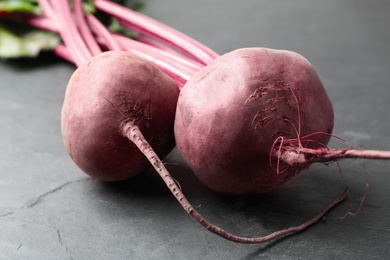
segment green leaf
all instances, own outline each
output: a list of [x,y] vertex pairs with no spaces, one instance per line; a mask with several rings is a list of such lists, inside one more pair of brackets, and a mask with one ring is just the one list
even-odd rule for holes
[[137,38],[139,34],[136,32],[128,29],[120,25],[120,24],[116,18],[111,18],[111,21],[109,25],[108,24],[108,29],[113,32],[119,33],[131,38],[135,39]]
[[0,22],[0,58],[5,59],[14,58],[29,57],[33,58],[38,56],[41,51],[47,51],[52,50],[60,43],[61,39],[57,34],[50,32],[34,29],[29,28],[15,29],[19,26],[11,27],[10,23]]
[[138,12],[142,12],[143,11],[145,6],[144,5],[144,4],[140,2],[137,2],[133,3],[130,7],[131,9]]
[[[121,25],[120,24],[116,18],[111,18],[110,22],[108,26],[108,27],[110,31],[119,33],[131,38],[137,38],[139,34],[137,32],[130,30],[126,28]],[[135,11],[140,12],[144,9],[144,4],[139,2],[136,2],[131,4],[130,8]]]
[[84,12],[88,14],[94,14],[96,11],[96,9],[93,3],[93,0],[85,0],[82,5],[83,7]]
[[0,5],[0,11],[12,13],[17,12],[26,12],[31,13],[38,14],[42,11],[38,4],[36,0],[1,0]]

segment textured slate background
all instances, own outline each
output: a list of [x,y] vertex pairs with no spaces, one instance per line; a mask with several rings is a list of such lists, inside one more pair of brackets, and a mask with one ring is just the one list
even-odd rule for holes
[[[0,259],[278,259],[385,259],[390,252],[390,162],[353,160],[340,163],[345,183],[352,189],[346,201],[330,212],[326,219],[301,233],[261,245],[245,245],[229,242],[206,231],[186,215],[152,170],[130,181],[116,184],[104,184],[88,178],[72,163],[63,146],[60,131],[60,110],[67,81],[75,67],[50,55],[44,55],[37,60],[21,60],[0,62]],[[286,1],[254,0],[248,1],[218,0],[210,1],[171,0],[159,1],[145,0],[146,8],[145,13],[193,37],[221,54],[237,48],[258,46],[297,51],[310,60],[316,68],[333,102],[336,116],[334,133],[347,140],[345,144],[333,140],[331,146],[361,145],[365,148],[390,150],[389,76],[390,66],[390,2],[385,0],[368,1],[358,0],[308,0]],[[335,164],[313,166],[278,190],[269,194],[253,197],[227,197],[208,191],[195,178],[175,150],[165,160],[191,202],[211,221],[236,234],[247,236],[264,235],[279,229],[299,224],[318,213],[320,209],[339,194],[344,187]],[[362,210],[358,216],[340,220],[335,219],[358,207],[364,191],[367,176],[369,177],[370,189]]]

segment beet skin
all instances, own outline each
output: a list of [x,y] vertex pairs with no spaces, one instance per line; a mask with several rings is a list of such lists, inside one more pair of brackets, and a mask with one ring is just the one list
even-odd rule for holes
[[[190,79],[183,88],[179,96],[174,128],[176,143],[180,153],[199,179],[210,188],[220,192],[232,194],[243,194],[262,193],[271,191],[302,170],[302,167],[296,167],[281,163],[280,167],[286,170],[278,174],[271,168],[269,159],[273,144],[278,137],[293,140],[310,134],[318,132],[332,133],[334,117],[332,104],[314,68],[305,58],[294,52],[261,48],[237,49],[218,58]],[[324,134],[316,134],[302,141],[303,146],[315,148],[328,143],[331,136]],[[276,165],[275,155],[272,164]]]
[[146,61],[128,52],[110,51],[94,57],[89,61],[80,66],[73,74],[68,84],[62,109],[62,115],[61,119],[63,140],[68,152],[74,161],[84,172],[97,179],[105,181],[115,181],[129,178],[139,173],[150,166],[148,160],[134,144],[126,136],[124,126],[129,122],[139,127],[146,139],[159,156],[163,157],[174,147],[173,128],[174,117],[179,90],[176,82],[164,73]]

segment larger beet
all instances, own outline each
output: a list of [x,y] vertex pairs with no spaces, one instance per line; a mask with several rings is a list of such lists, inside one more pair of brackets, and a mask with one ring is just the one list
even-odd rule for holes
[[[278,166],[284,169],[284,173],[277,174],[271,165],[269,157],[277,138],[296,139],[317,132],[332,133],[334,116],[331,102],[314,68],[305,58],[294,52],[262,48],[238,49],[220,57],[187,82],[180,94],[175,121],[175,137],[179,151],[201,181],[214,190],[226,193],[235,194],[263,193],[274,189],[299,172],[302,168],[283,164]],[[310,137],[310,142],[301,139],[303,147],[317,148],[328,143],[330,135],[318,134]],[[278,164],[274,156],[273,165]]]
[[334,122],[334,116],[332,104],[313,66],[299,54],[289,51],[260,48],[248,48],[234,51],[218,58],[198,73],[187,82],[179,96],[174,128],[176,141],[179,151],[201,181],[212,189],[223,193],[238,194],[264,193],[273,190],[311,164],[317,162],[326,162],[349,158],[381,159],[390,160],[390,151],[366,150],[355,148],[330,149],[327,145],[332,134]]

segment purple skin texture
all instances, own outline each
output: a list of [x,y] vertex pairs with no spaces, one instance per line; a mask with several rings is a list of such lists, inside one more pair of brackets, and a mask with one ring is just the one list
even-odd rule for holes
[[163,157],[174,147],[173,124],[179,89],[177,83],[164,73],[146,61],[127,52],[117,51],[110,51],[98,55],[81,65],[73,74],[68,84],[62,109],[61,124],[63,139],[66,148],[76,165],[89,175],[99,180],[106,181],[116,181],[130,178],[150,167],[150,163],[138,148],[129,139],[126,132],[130,125],[137,126],[151,146],[159,156]]
[[[269,192],[281,185],[308,165],[291,165],[281,161],[279,167],[284,170],[278,173],[271,167],[270,156],[277,147],[273,147],[276,139],[282,137],[286,140],[300,140],[303,147],[314,148],[321,147],[329,142],[330,134],[317,134],[301,140],[306,135],[321,132],[332,134],[334,122],[334,114],[332,104],[313,66],[299,54],[289,51],[260,48],[247,48],[236,50],[219,57],[190,79],[183,88],[179,96],[174,127],[176,144],[181,154],[200,181],[213,190],[230,194],[252,194]],[[272,164],[277,165],[277,156],[272,156]]]

